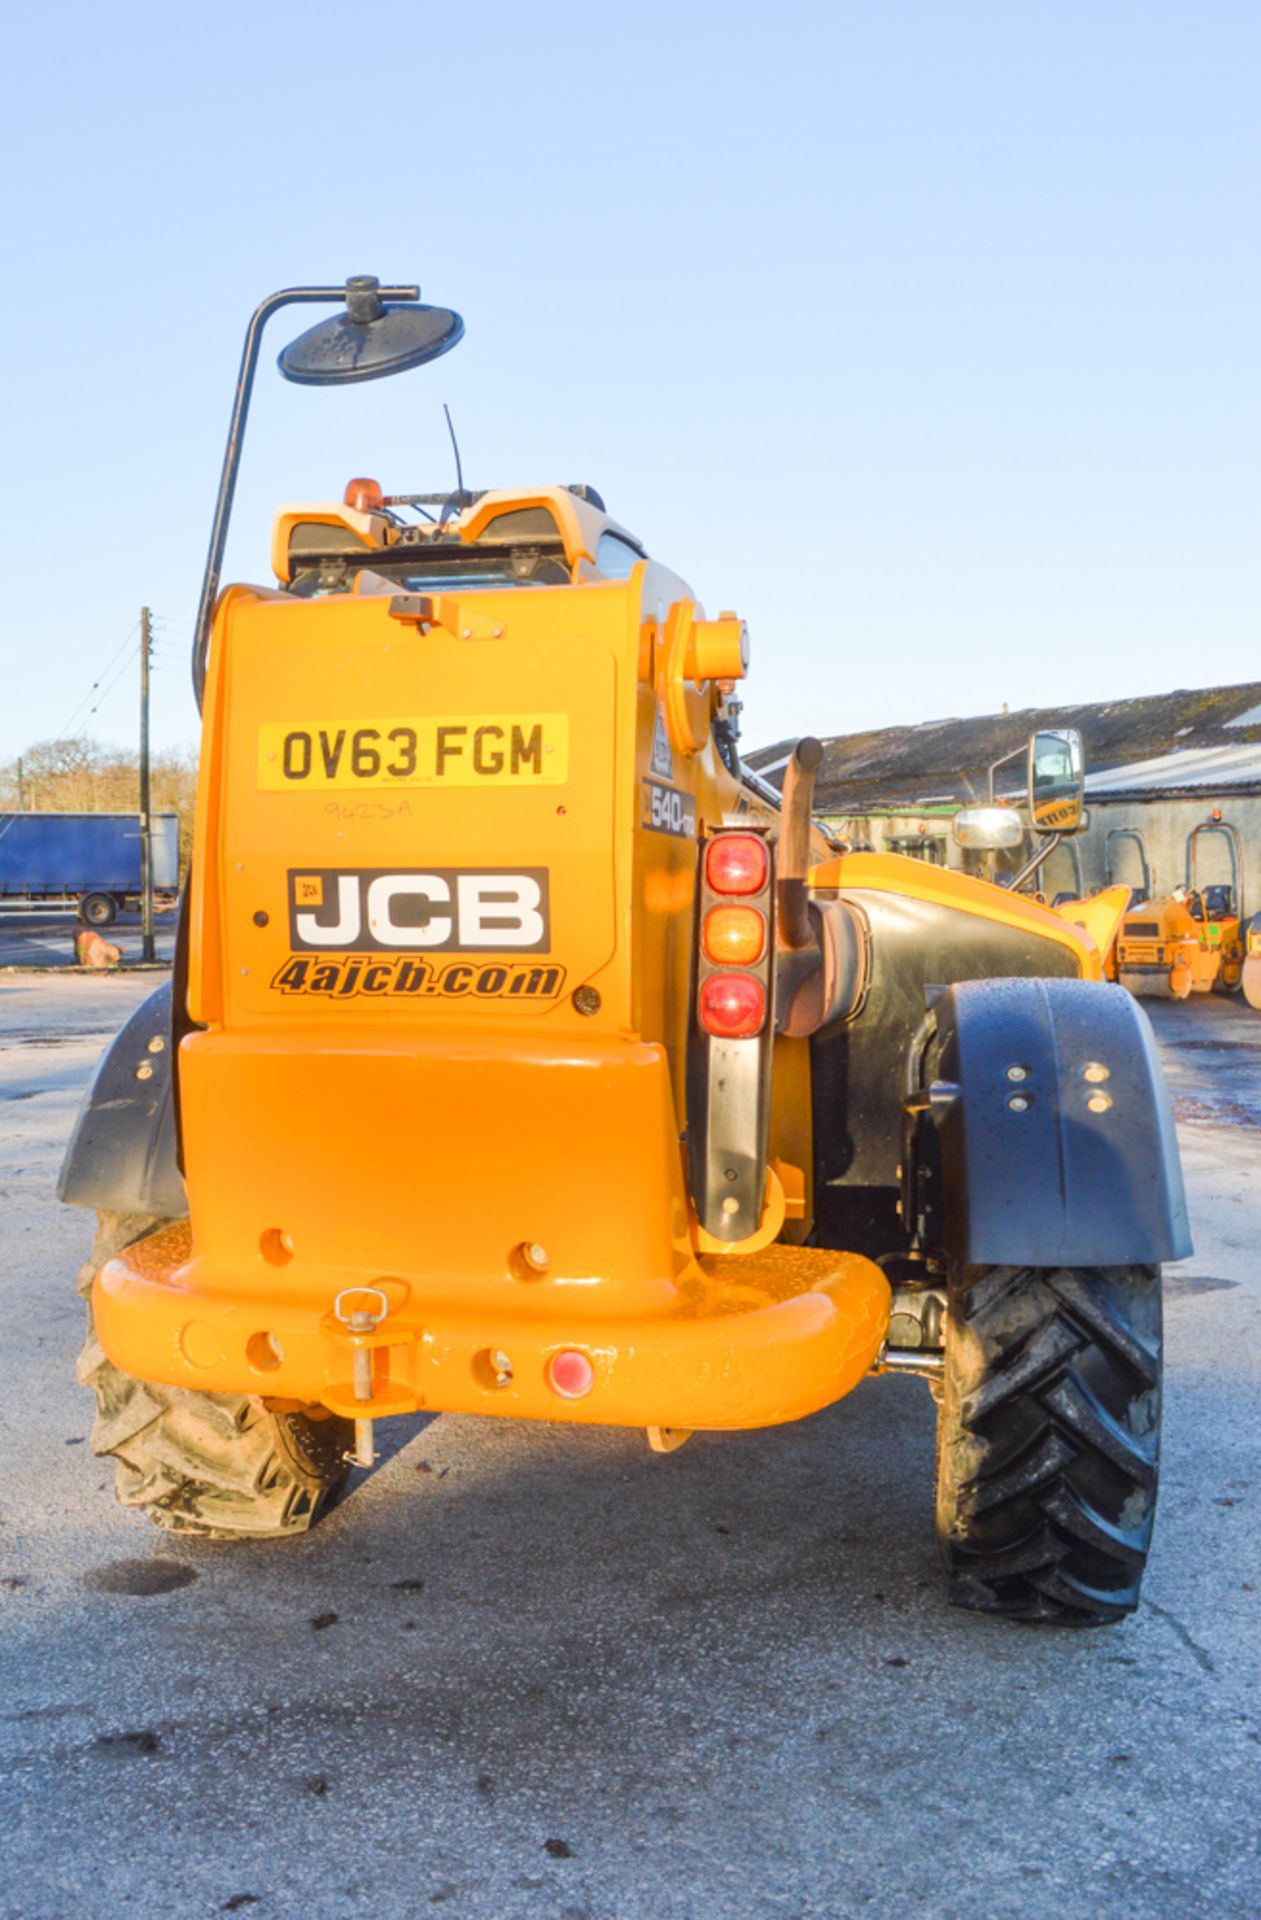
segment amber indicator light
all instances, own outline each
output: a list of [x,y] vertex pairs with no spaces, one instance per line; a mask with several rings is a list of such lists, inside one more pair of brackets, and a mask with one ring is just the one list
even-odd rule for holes
[[764,917],[757,909],[749,906],[722,906],[709,909],[704,920],[703,941],[706,958],[719,966],[744,966],[756,964],[761,958],[766,945],[766,925]]

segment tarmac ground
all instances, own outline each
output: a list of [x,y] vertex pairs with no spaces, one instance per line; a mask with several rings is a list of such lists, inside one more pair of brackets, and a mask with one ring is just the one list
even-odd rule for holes
[[[0,910],[0,970],[78,966],[73,941],[82,924],[74,906],[20,908],[10,905]],[[141,916],[138,909],[124,908],[112,926],[98,929],[103,938],[122,949],[122,967],[140,963],[142,952]],[[171,963],[177,915],[174,906],[155,911],[155,951],[158,962]]]
[[72,1284],[93,1224],[54,1200],[57,1167],[84,1087],[107,1040],[154,983],[153,976],[0,976],[0,1421],[0,1915],[7,1920],[193,1920],[228,1912],[318,1920],[447,1914],[455,1920],[772,1920],[869,1914],[937,1920],[1257,1920],[1261,1900],[1261,1015],[1217,997],[1150,1008],[1177,1110],[1197,1251],[1167,1276],[1168,1397],[1158,1534],[1140,1611],[1122,1627],[1086,1633],[1015,1627],[947,1607],[932,1534],[933,1411],[923,1382],[881,1377],[814,1419],[760,1434],[703,1436],[661,1458],[637,1434],[434,1416],[394,1424],[385,1460],[305,1539],[239,1546],[176,1541],[114,1503],[111,1465],[89,1453],[90,1398],[73,1380],[83,1314]]

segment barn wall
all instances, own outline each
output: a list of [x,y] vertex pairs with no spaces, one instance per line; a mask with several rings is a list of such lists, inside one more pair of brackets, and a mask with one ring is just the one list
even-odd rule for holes
[[[1208,792],[1192,799],[1154,795],[1147,799],[1111,800],[1088,797],[1090,827],[1079,837],[1086,884],[1091,889],[1105,884],[1107,833],[1115,827],[1136,827],[1143,833],[1151,866],[1153,893],[1159,896],[1184,883],[1186,839],[1193,827],[1209,818],[1214,807],[1219,805],[1224,819],[1239,830],[1244,860],[1245,903],[1250,911],[1261,906],[1261,794],[1219,796]],[[1199,844],[1198,877],[1203,885],[1229,879],[1229,854],[1223,839],[1204,836]],[[1127,843],[1116,847],[1114,878],[1137,885],[1139,871],[1136,851]]]
[[[1245,908],[1250,912],[1261,908],[1261,794],[1219,797],[1209,792],[1192,800],[1156,794],[1141,800],[1111,800],[1088,796],[1090,827],[1075,838],[1086,893],[1106,884],[1107,834],[1114,827],[1137,827],[1145,835],[1154,895],[1184,884],[1186,835],[1220,803],[1224,819],[1238,828],[1243,849]],[[985,873],[984,859],[963,856],[941,815],[908,812],[904,814],[831,814],[824,816],[837,833],[880,851],[904,851],[922,823],[933,837],[946,833],[937,843],[950,867]],[[1048,897],[1077,889],[1074,858],[1066,844],[1053,851],[1043,871],[1041,884]],[[1205,838],[1201,843],[1198,878],[1206,885],[1230,877],[1226,843]],[[1129,842],[1116,846],[1114,878],[1135,886],[1140,881],[1137,852]],[[1025,851],[999,859],[999,868],[1010,870],[1021,864],[1033,846],[1026,835]]]

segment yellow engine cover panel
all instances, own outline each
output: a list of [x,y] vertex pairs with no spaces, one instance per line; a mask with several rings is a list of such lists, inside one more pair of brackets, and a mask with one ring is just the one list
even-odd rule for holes
[[314,604],[239,593],[220,622],[215,714],[209,722],[202,833],[195,869],[199,907],[192,1006],[199,1017],[236,1028],[334,1021],[340,1031],[369,1023],[512,1022],[567,1007],[572,990],[608,963],[617,944],[616,735],[621,597],[567,591],[476,596],[479,637],[468,640],[392,618],[387,596],[348,596]]
[[596,1276],[626,1305],[672,1283],[689,1256],[686,1208],[665,1056],[661,1047],[613,1040],[555,1049],[548,1036],[461,1036],[449,1032],[410,1044],[402,1034],[374,1045],[288,1033],[267,1044],[254,1035],[195,1034],[181,1048],[191,1220],[198,1254],[217,1266],[265,1280],[280,1235],[294,1250],[283,1264],[286,1290],[300,1292],[305,1281],[324,1290],[381,1275],[441,1294],[488,1275],[513,1299],[523,1290],[513,1271],[513,1248],[539,1242],[549,1252],[550,1285],[590,1286]]

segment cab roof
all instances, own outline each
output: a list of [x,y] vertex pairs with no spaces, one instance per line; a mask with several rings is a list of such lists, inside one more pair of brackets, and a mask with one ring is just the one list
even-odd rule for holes
[[449,496],[385,496],[372,481],[351,481],[345,501],[287,505],[278,512],[273,529],[271,565],[280,584],[302,594],[351,590],[355,573],[367,566],[377,573],[458,578],[474,585],[483,574],[487,584],[557,584],[585,579],[625,578],[638,560],[648,557],[637,538],[609,516],[594,489],[556,486]]

